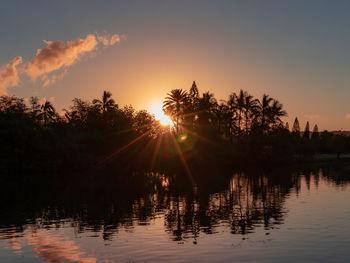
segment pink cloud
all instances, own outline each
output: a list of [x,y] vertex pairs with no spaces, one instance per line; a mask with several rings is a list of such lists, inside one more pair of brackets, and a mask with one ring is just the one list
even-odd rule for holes
[[61,80],[69,67],[80,60],[84,54],[88,53],[93,54],[92,51],[97,50],[100,46],[100,44],[104,46],[112,46],[119,43],[122,39],[126,39],[124,35],[112,34],[113,35],[107,34],[101,35],[97,34],[89,34],[84,38],[79,38],[75,40],[66,42],[60,41],[44,41],[46,47],[37,50],[35,57],[24,66],[19,69],[17,67],[18,64],[22,63],[22,57],[17,57],[7,64],[0,68],[0,94],[7,94],[6,87],[17,86],[19,82],[19,74],[25,72],[27,73],[34,82],[39,77],[41,78],[43,87],[53,85],[56,81]]
[[105,46],[112,46],[116,44],[120,43],[121,39],[122,38],[118,35],[117,34],[109,35],[102,36],[97,34],[97,40],[100,42]]
[[34,80],[38,77],[60,69],[65,68],[70,66],[79,60],[84,53],[90,52],[96,49],[98,43],[94,34],[88,34],[85,39],[79,38],[73,41],[68,41],[66,44],[62,41],[43,41],[48,45],[42,49],[38,49],[35,57],[29,62],[27,70],[27,74]]
[[18,57],[14,58],[11,62],[3,66],[0,70],[0,95],[8,94],[6,89],[9,87],[18,85],[19,80],[17,66],[18,64],[22,63],[22,57]]

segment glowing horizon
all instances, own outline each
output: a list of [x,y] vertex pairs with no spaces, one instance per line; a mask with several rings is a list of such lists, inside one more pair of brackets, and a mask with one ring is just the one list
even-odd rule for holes
[[[291,124],[297,116],[303,128],[308,120],[311,126],[318,124],[320,130],[350,130],[350,109],[347,101],[350,96],[348,85],[350,78],[348,72],[350,57],[348,50],[350,35],[345,29],[350,23],[347,13],[349,3],[334,5],[323,3],[296,1],[289,3],[276,2],[263,4],[257,1],[253,4],[228,2],[195,4],[186,2],[179,3],[151,1],[134,5],[117,1],[94,6],[95,13],[77,3],[70,4],[70,12],[60,1],[43,4],[25,2],[19,7],[10,1],[4,1],[0,17],[3,27],[3,40],[0,52],[0,92],[24,98],[35,96],[41,98],[54,98],[57,111],[69,107],[73,98],[88,100],[99,97],[103,90],[111,91],[116,102],[121,106],[132,104],[137,109],[142,109],[154,101],[161,102],[172,89],[189,89],[192,81],[196,80],[200,93],[209,91],[215,94],[217,100],[227,100],[229,94],[243,89],[260,99],[265,92],[283,103],[289,117],[283,119]],[[15,11],[17,20],[13,21],[11,16]],[[40,32],[32,28],[41,28]],[[42,21],[49,21],[44,26]]]

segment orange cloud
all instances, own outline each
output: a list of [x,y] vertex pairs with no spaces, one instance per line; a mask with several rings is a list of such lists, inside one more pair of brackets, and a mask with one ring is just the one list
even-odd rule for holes
[[114,34],[110,36],[108,35],[104,36],[98,35],[97,36],[98,41],[102,43],[105,46],[112,46],[116,44],[120,43],[121,39],[120,35]]
[[35,58],[29,62],[27,70],[27,74],[34,80],[38,77],[43,75],[60,69],[65,68],[70,66],[80,59],[83,54],[89,52],[93,51],[96,47],[98,43],[94,34],[88,34],[85,39],[79,38],[73,41],[68,41],[66,44],[62,41],[43,41],[48,45],[42,49],[38,49]]
[[42,75],[41,78],[43,81],[42,87],[45,88],[52,85],[58,81],[58,80],[62,80],[67,71],[67,69],[65,69],[62,73],[50,75],[49,77],[46,73],[46,75]]
[[0,95],[8,94],[7,93],[7,87],[15,86],[18,85],[19,79],[18,75],[18,71],[16,67],[18,64],[22,63],[22,57],[18,57],[14,58],[11,62],[7,64],[0,69]]

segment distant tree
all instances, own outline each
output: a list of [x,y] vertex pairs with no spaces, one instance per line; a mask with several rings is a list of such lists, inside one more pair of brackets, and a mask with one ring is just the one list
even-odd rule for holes
[[30,106],[29,108],[30,114],[33,119],[38,119],[38,117],[41,111],[41,104],[40,106],[38,97],[32,97],[34,96],[30,97],[29,102]]
[[241,89],[238,95],[235,94],[236,98],[236,108],[238,112],[238,131],[240,135],[241,133],[241,129],[242,129],[241,125],[242,115],[244,110],[245,102],[246,93],[242,90]]
[[215,97],[214,99],[214,94],[207,92],[205,94],[204,92],[201,98],[199,98],[198,106],[199,114],[198,112],[199,119],[199,123],[202,125],[208,125],[211,120],[213,110],[216,104],[217,103]]
[[314,139],[319,137],[319,133],[317,124],[316,123],[313,129],[313,131],[311,135],[311,138]]
[[270,119],[272,127],[276,128],[283,124],[281,117],[283,117],[287,115],[287,113],[284,109],[283,111],[283,105],[277,100],[273,99],[272,105],[270,111]]
[[136,129],[136,131],[142,134],[149,132],[150,137],[151,136],[155,136],[159,125],[156,124],[156,121],[153,115],[152,115],[145,110],[141,110],[137,112],[136,113],[134,119],[134,126]]
[[118,106],[112,98],[111,99],[112,95],[110,92],[104,90],[101,100],[97,99],[95,99],[91,102],[103,113],[101,114],[105,114],[108,111],[116,109]]
[[264,94],[262,100],[258,101],[258,105],[257,110],[253,119],[254,126],[258,129],[260,133],[265,134],[272,130],[277,129],[283,125],[281,118],[287,115],[286,111],[283,109],[283,105],[279,101],[272,98],[268,95]]
[[289,131],[289,124],[290,123],[286,122],[285,127],[285,129]]
[[307,121],[303,135],[303,137],[309,139],[310,137],[310,131],[309,122]]
[[[76,98],[74,99],[73,100],[73,106],[71,106],[69,110],[64,109],[65,112],[65,116],[66,120],[74,126],[81,127],[81,128],[86,127],[86,126],[88,122],[88,116],[92,114],[89,114],[92,109],[92,107],[90,103],[77,98]],[[100,114],[98,111],[98,115]]]
[[50,101],[44,101],[46,102],[41,105],[41,111],[38,116],[41,121],[42,121],[44,125],[46,125],[51,122],[55,120],[56,114],[55,108],[54,107]]
[[192,85],[189,92],[189,97],[192,101],[192,103],[195,103],[196,99],[197,101],[199,97],[199,91],[195,81],[193,81]]
[[248,134],[250,129],[250,124],[251,126],[252,119],[258,110],[258,100],[253,98],[254,97],[246,92],[245,93],[244,104],[243,109],[244,107],[245,126],[245,133]]
[[216,104],[216,105],[213,109],[213,118],[219,134],[226,133],[227,127],[228,127],[227,123],[231,120],[226,116],[230,115],[229,109],[225,102],[221,102],[220,104]]
[[0,111],[1,111],[9,113],[23,113],[25,112],[27,108],[25,104],[24,105],[24,100],[15,96],[11,96],[3,95],[4,96],[0,96]]
[[296,116],[292,129],[292,134],[296,136],[300,136],[300,127],[299,122],[297,117]]
[[199,91],[195,81],[193,81],[192,85],[189,91],[187,104],[184,110],[184,124],[189,128],[194,128],[195,124],[196,119],[197,121],[198,115],[198,111],[199,95]]
[[265,93],[261,101],[259,101],[259,110],[257,115],[259,122],[260,129],[263,134],[269,130],[269,123],[271,119],[270,112],[271,114],[271,105],[270,105],[273,101],[273,99],[267,95]]

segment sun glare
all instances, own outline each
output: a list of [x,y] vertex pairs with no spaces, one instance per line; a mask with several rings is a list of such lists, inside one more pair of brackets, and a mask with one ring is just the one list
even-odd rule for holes
[[172,121],[168,116],[164,115],[159,117],[159,122],[160,120],[161,125],[166,126],[171,125],[172,123]]
[[155,103],[156,104],[152,104],[148,109],[151,114],[154,114],[155,118],[155,119],[159,121],[161,125],[166,126],[173,126],[173,123],[170,117],[164,114],[163,109],[162,111],[162,106],[159,102],[159,104]]

